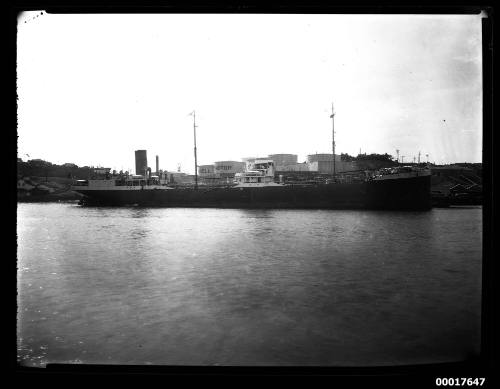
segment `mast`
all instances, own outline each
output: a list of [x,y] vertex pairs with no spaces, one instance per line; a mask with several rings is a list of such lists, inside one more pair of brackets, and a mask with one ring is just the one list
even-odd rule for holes
[[335,157],[335,142],[334,133],[335,135],[334,126],[334,118],[335,114],[334,112],[333,101],[332,104],[332,113],[330,117],[331,119],[332,117],[332,143],[333,169],[333,177],[334,179],[336,174]]
[[198,189],[198,184],[197,165],[197,156],[196,137],[196,127],[195,115],[195,111],[193,111],[193,121],[194,139],[194,149],[195,167],[195,189]]

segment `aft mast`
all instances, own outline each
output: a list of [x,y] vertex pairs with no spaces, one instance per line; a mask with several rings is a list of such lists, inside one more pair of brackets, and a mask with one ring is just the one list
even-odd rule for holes
[[196,128],[195,111],[193,111],[193,120],[194,140],[194,148],[195,168],[195,189],[198,189],[198,184],[197,165],[197,156],[196,137]]
[[332,146],[333,166],[333,178],[334,180],[336,175],[335,156],[335,138],[334,123],[334,119],[335,113],[334,112],[333,101],[332,104],[332,113],[330,117],[331,119],[332,117]]

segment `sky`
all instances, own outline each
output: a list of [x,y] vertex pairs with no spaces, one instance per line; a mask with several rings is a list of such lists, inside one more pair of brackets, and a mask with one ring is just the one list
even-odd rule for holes
[[155,169],[155,155],[159,155],[160,169],[194,173],[193,120],[191,112],[196,111],[198,165],[278,153],[297,154],[299,162],[305,161],[308,154],[332,152],[332,102],[334,106],[336,154],[386,153],[396,156],[396,149],[406,162],[412,162],[414,157],[440,164],[459,162],[482,162],[482,65],[481,15],[439,15],[215,14],[47,14],[42,10],[19,14],[17,42],[18,156],[24,160],[39,158],[58,164],[74,163],[80,166],[103,166],[118,170],[134,170],[135,150],[147,149],[149,166]]

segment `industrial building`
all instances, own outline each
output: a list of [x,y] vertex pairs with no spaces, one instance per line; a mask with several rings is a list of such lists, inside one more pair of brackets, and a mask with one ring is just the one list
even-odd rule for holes
[[276,166],[276,171],[279,172],[305,172],[309,171],[309,165],[306,163],[297,163],[293,164],[285,165],[280,165]]
[[[266,157],[250,157],[242,158],[242,162],[229,160],[217,161],[212,164],[200,165],[196,168],[200,184],[225,184],[231,182],[237,173],[241,173],[251,168],[251,165],[258,159],[270,159],[274,161],[276,174],[313,174],[317,173],[322,174],[333,174],[333,159],[332,154],[311,154],[307,156],[307,161],[299,164],[297,154],[271,154]],[[164,177],[170,182],[185,183],[190,182],[195,178],[184,173],[163,171],[159,169],[159,157],[156,155],[156,175]],[[135,150],[136,175],[140,175],[151,174],[151,170],[147,164],[147,150]],[[335,173],[351,172],[359,169],[355,162],[348,162],[342,161],[340,155],[335,155]]]
[[295,154],[271,154],[267,156],[269,160],[270,159],[274,161],[274,165],[277,166],[286,166],[298,164],[297,163],[298,156]]
[[[333,165],[333,161],[316,161],[307,164],[309,171],[314,172],[329,174],[333,173],[334,166]],[[335,172],[340,173],[359,170],[358,166],[357,166],[356,162],[335,161]]]
[[198,174],[200,183],[213,184],[218,183],[221,179],[220,174],[219,176],[216,172],[215,174],[215,168],[214,164],[210,164],[212,165],[202,165],[198,166]]
[[234,179],[236,173],[240,173],[245,171],[246,167],[246,163],[237,161],[218,161],[213,164],[199,165],[198,168],[198,175],[201,183],[210,184],[226,184]]
[[[333,159],[332,154],[315,154],[307,155],[307,162],[303,163],[297,163],[298,157],[296,154],[270,154],[266,159],[272,159],[275,164],[276,172],[312,172],[324,174],[333,174]],[[335,157],[335,172],[338,173],[360,170],[355,162],[346,162],[341,160],[341,156],[336,154]],[[247,168],[250,163],[254,162],[256,158],[250,157],[241,159],[247,164]]]
[[[333,162],[332,154],[325,153],[321,154],[316,153],[307,156],[307,161],[308,163],[321,162]],[[341,162],[341,159],[340,155],[335,154],[335,161],[337,162]]]
[[308,169],[307,165],[303,163],[297,163],[298,157],[296,154],[271,154],[266,157],[252,157],[242,158],[242,160],[246,165],[247,171],[249,167],[256,159],[268,159],[273,160],[275,167],[276,171],[307,171]]
[[231,161],[218,161],[214,163],[214,172],[222,178],[234,178],[236,173],[240,173],[245,171],[246,166],[245,162]]
[[[307,156],[307,163],[309,171],[328,174],[332,174],[334,169],[333,158],[332,154],[312,154]],[[341,156],[336,154],[335,157],[335,172],[338,173],[359,170],[356,162],[346,162],[341,160]]]
[[198,174],[200,177],[204,177],[214,175],[215,172],[213,163],[212,165],[199,165],[198,168]]
[[166,176],[170,184],[191,184],[195,182],[195,178],[194,175],[189,175],[185,173],[179,172],[171,172],[167,171],[163,173],[166,175]]

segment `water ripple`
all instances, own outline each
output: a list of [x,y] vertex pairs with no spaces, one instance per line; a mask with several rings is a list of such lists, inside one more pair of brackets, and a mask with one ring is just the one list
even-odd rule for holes
[[434,211],[419,213],[334,211],[129,208],[84,208],[66,204],[19,204],[18,209],[18,359],[28,365],[43,366],[46,362],[229,365],[383,365],[396,361],[409,364],[459,360],[469,353],[477,353],[480,337],[481,252],[481,208]]

